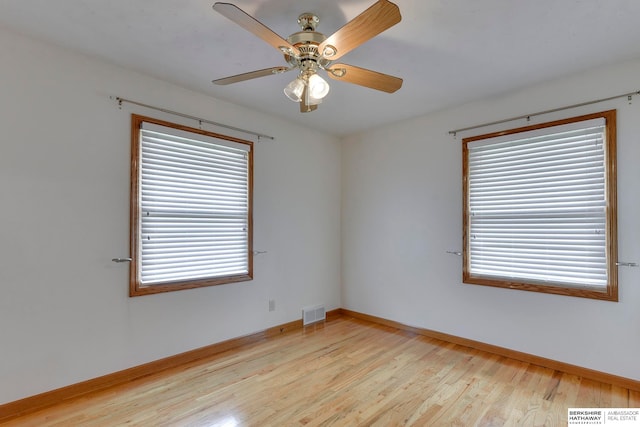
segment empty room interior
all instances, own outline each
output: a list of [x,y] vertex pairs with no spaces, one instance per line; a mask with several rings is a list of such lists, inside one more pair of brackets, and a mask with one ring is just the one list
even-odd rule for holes
[[161,1],[0,1],[0,425],[362,426],[439,426],[566,425],[586,413],[571,408],[640,408],[640,29],[638,0],[445,1],[441,0],[313,0]]

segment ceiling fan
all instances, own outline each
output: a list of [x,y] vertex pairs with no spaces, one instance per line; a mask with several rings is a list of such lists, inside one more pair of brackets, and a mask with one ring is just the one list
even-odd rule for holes
[[284,59],[290,65],[273,67],[213,80],[213,84],[224,85],[294,70],[298,70],[298,76],[284,88],[284,92],[293,102],[299,102],[301,112],[309,112],[315,110],[329,91],[329,84],[317,73],[323,69],[330,78],[390,93],[397,91],[402,85],[402,79],[397,77],[350,65],[332,63],[337,59],[399,22],[401,18],[398,6],[387,0],[380,0],[328,37],[315,31],[319,18],[313,13],[304,13],[299,16],[298,21],[302,31],[291,34],[286,40],[233,4],[217,2],[212,6],[214,10],[270,44],[284,54]]

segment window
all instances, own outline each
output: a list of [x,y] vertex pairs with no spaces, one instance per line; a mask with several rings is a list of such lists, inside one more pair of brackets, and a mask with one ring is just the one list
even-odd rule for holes
[[130,296],[134,296],[242,281],[252,280],[252,146],[251,142],[132,114],[131,238]]
[[463,139],[463,156],[464,230],[463,237],[463,282],[467,283],[617,301],[616,172],[616,113],[610,111]]

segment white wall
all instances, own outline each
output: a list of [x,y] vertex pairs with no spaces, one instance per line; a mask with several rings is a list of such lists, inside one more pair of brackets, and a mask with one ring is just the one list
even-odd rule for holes
[[[301,307],[323,302],[328,310],[340,307],[340,242],[341,150],[339,140],[273,118],[7,32],[0,30],[0,289],[0,404],[302,318]],[[255,145],[254,249],[269,252],[254,258],[254,281],[136,298],[128,298],[128,265],[111,263],[111,258],[128,256],[129,205],[130,113],[135,112],[192,125],[196,123],[128,105],[119,110],[111,95],[123,97],[275,136],[277,140],[260,142]],[[268,299],[276,299],[276,311],[268,312]]]
[[[450,130],[639,90],[640,60],[588,72],[402,123],[348,138],[343,149],[343,266],[342,307],[415,326],[443,332],[634,379],[640,380],[640,268],[619,268],[619,303],[462,284],[461,258],[444,252],[448,250],[461,250],[462,228],[461,137],[475,135],[467,131],[455,139],[447,134]],[[618,109],[618,192],[619,260],[640,263],[640,201],[638,194],[640,183],[640,96],[636,96],[631,105],[624,99],[535,118],[532,123],[614,108]],[[521,121],[502,125],[502,129],[526,125]],[[500,129],[496,127],[477,130],[476,134]]]

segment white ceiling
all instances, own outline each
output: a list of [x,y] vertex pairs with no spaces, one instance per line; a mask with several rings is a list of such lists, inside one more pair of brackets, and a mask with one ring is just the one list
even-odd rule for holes
[[[301,114],[297,105],[284,96],[283,87],[296,76],[293,72],[222,86],[212,85],[211,79],[287,64],[277,50],[213,10],[213,0],[0,0],[0,24],[10,29],[106,60],[194,90],[338,135],[344,135],[456,105],[609,63],[640,58],[640,0],[396,0],[403,18],[400,23],[344,56],[339,61],[404,78],[403,86],[397,93],[389,94],[330,79],[331,92],[315,112]],[[375,0],[230,0],[284,38],[300,29],[295,21],[302,12],[314,12],[321,18],[317,31],[328,36],[373,4]]]

